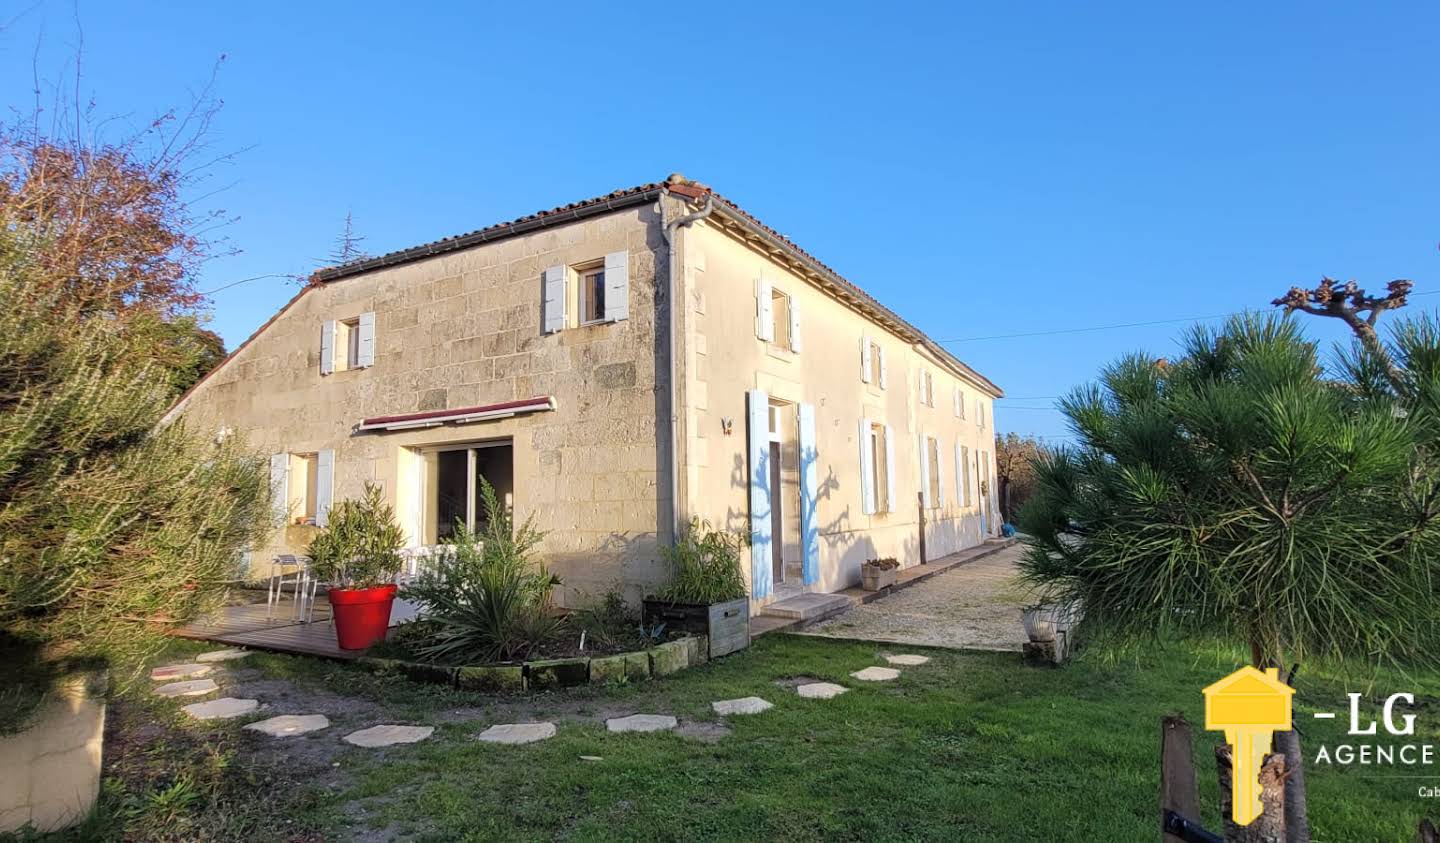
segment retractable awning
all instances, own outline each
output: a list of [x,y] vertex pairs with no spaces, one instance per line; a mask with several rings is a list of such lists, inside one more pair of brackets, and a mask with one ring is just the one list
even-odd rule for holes
[[464,424],[512,417],[519,415],[556,409],[555,397],[550,396],[471,407],[375,417],[363,419],[357,427],[356,431],[392,431],[440,426],[447,424]]

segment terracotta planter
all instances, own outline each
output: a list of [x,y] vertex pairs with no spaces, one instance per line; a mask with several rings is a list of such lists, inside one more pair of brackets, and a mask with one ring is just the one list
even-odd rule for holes
[[883,568],[873,565],[863,565],[862,570],[862,588],[867,591],[878,591],[894,585],[897,580],[898,568]]
[[330,589],[328,595],[334,618],[338,646],[342,649],[352,650],[365,649],[384,639],[388,630],[391,611],[398,587],[394,583],[381,586],[361,589]]

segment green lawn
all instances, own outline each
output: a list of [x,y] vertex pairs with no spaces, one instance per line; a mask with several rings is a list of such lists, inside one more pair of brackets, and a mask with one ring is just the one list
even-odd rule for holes
[[[636,840],[715,839],[1044,841],[1156,840],[1159,718],[1179,710],[1197,723],[1196,755],[1207,826],[1218,828],[1218,795],[1213,773],[1212,736],[1202,731],[1201,688],[1238,666],[1235,654],[1178,648],[1152,663],[1076,663],[1060,669],[1024,668],[1016,655],[928,650],[930,664],[905,670],[897,682],[867,685],[848,678],[849,672],[876,663],[877,645],[772,634],[748,651],[667,679],[602,691],[588,689],[509,702],[371,675],[357,668],[303,658],[255,656],[249,667],[298,685],[381,702],[394,720],[439,724],[431,741],[382,753],[335,747],[337,778],[287,796],[297,823],[287,829],[257,814],[246,839],[329,839],[381,830],[431,840]],[[1365,777],[1403,772],[1379,767],[1356,772],[1310,767],[1312,825],[1316,841],[1409,840],[1430,804],[1416,795],[1417,785],[1440,782]],[[710,700],[759,695],[776,705],[761,715],[729,718],[733,733],[713,743],[670,734],[608,735],[600,716],[639,712],[673,713],[683,720],[714,721]],[[231,807],[226,834],[244,825],[245,786],[264,791],[269,745],[231,725],[206,730],[207,740],[234,740],[223,798]],[[1312,758],[1318,741],[1339,742],[1346,726],[1343,708],[1347,687],[1337,678],[1312,674],[1303,681],[1295,712]],[[518,713],[557,717],[558,737],[525,747],[491,746],[471,739],[479,730]],[[774,682],[797,674],[853,686],[834,701],[803,700]],[[1425,704],[1440,691],[1440,676],[1383,678],[1372,691],[1378,702],[1392,690],[1414,690]],[[1432,711],[1420,710],[1418,742],[1435,741],[1439,723]],[[1311,720],[1315,708],[1342,711],[1334,721]],[[205,838],[208,820],[190,828],[189,839]]]

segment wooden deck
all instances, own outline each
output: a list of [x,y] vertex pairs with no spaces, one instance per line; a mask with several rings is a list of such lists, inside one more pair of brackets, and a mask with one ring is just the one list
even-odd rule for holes
[[353,659],[364,654],[363,650],[342,650],[337,646],[334,629],[330,622],[331,611],[326,597],[322,594],[316,597],[312,623],[294,621],[291,616],[292,605],[288,600],[276,607],[273,619],[267,618],[267,606],[263,603],[224,607],[212,615],[173,630],[172,634],[180,637],[218,642],[230,645],[342,659]]

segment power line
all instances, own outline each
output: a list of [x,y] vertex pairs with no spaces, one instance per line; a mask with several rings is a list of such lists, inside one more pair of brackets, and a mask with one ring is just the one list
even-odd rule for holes
[[241,279],[221,286],[214,289],[202,292],[200,295],[211,295],[249,282],[271,278],[289,278],[296,277],[291,275],[282,273],[272,273]]
[[[943,344],[948,344],[1056,335],[1081,333],[1149,326],[1214,320],[1240,315],[1247,311],[1238,311],[1228,313],[1205,316],[1155,320],[1065,329],[996,335],[938,340]],[[1421,293],[1412,293],[1411,297],[1417,297],[1440,294],[1440,290]]]

